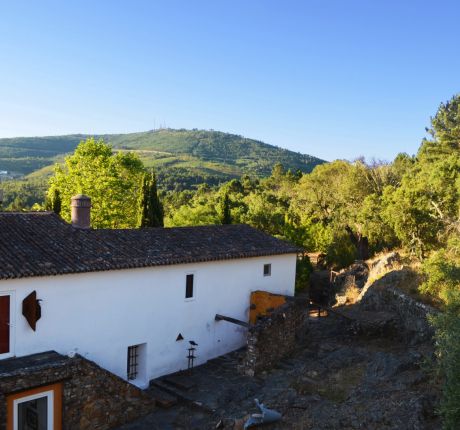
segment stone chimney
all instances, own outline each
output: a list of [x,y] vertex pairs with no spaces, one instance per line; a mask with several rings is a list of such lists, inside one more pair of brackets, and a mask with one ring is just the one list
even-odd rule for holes
[[73,227],[78,228],[85,229],[89,229],[91,225],[90,224],[91,200],[88,196],[81,194],[71,197],[71,222]]

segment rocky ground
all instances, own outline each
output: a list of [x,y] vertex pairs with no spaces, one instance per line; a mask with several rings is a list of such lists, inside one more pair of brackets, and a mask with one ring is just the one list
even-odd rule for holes
[[[257,411],[253,402],[256,397],[267,406],[282,413],[282,421],[262,427],[268,429],[396,429],[440,429],[440,422],[435,412],[439,396],[439,388],[432,380],[428,371],[432,352],[430,343],[412,345],[393,336],[356,334],[349,320],[331,313],[328,317],[312,318],[308,336],[293,355],[280,363],[278,367],[256,378],[239,375],[236,370],[239,357],[238,353],[214,360],[196,369],[193,374],[178,375],[169,380],[158,380],[158,386],[168,390],[176,404],[166,409],[159,408],[156,412],[134,423],[124,426],[118,430],[218,429],[241,429],[246,416]],[[151,391],[152,397],[158,395],[159,387],[153,387]]]

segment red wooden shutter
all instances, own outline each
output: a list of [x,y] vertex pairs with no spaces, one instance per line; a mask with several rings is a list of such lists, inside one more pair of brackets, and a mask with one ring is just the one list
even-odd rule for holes
[[6,353],[10,352],[10,295],[0,296],[0,354]]

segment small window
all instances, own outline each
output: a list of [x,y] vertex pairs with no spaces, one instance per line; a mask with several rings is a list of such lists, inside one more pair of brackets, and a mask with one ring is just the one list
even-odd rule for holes
[[263,271],[263,275],[266,276],[271,276],[271,264],[264,264]]
[[136,345],[128,347],[127,371],[127,376],[128,380],[134,380],[137,378],[138,372],[139,345]]
[[7,409],[12,412],[7,414],[7,429],[20,429],[61,430],[62,402],[62,384],[58,383],[52,385],[36,388],[7,396]]
[[192,274],[188,274],[186,277],[186,288],[185,297],[186,299],[195,297],[194,296],[194,275]]

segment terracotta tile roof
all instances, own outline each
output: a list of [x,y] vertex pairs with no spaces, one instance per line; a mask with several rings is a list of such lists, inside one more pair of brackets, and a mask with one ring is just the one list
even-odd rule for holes
[[111,230],[86,230],[76,229],[62,220],[52,212],[38,212],[22,213],[0,212],[0,279],[16,278],[109,270],[212,261],[294,253],[298,252],[298,248],[246,225],[220,225],[193,227]]

